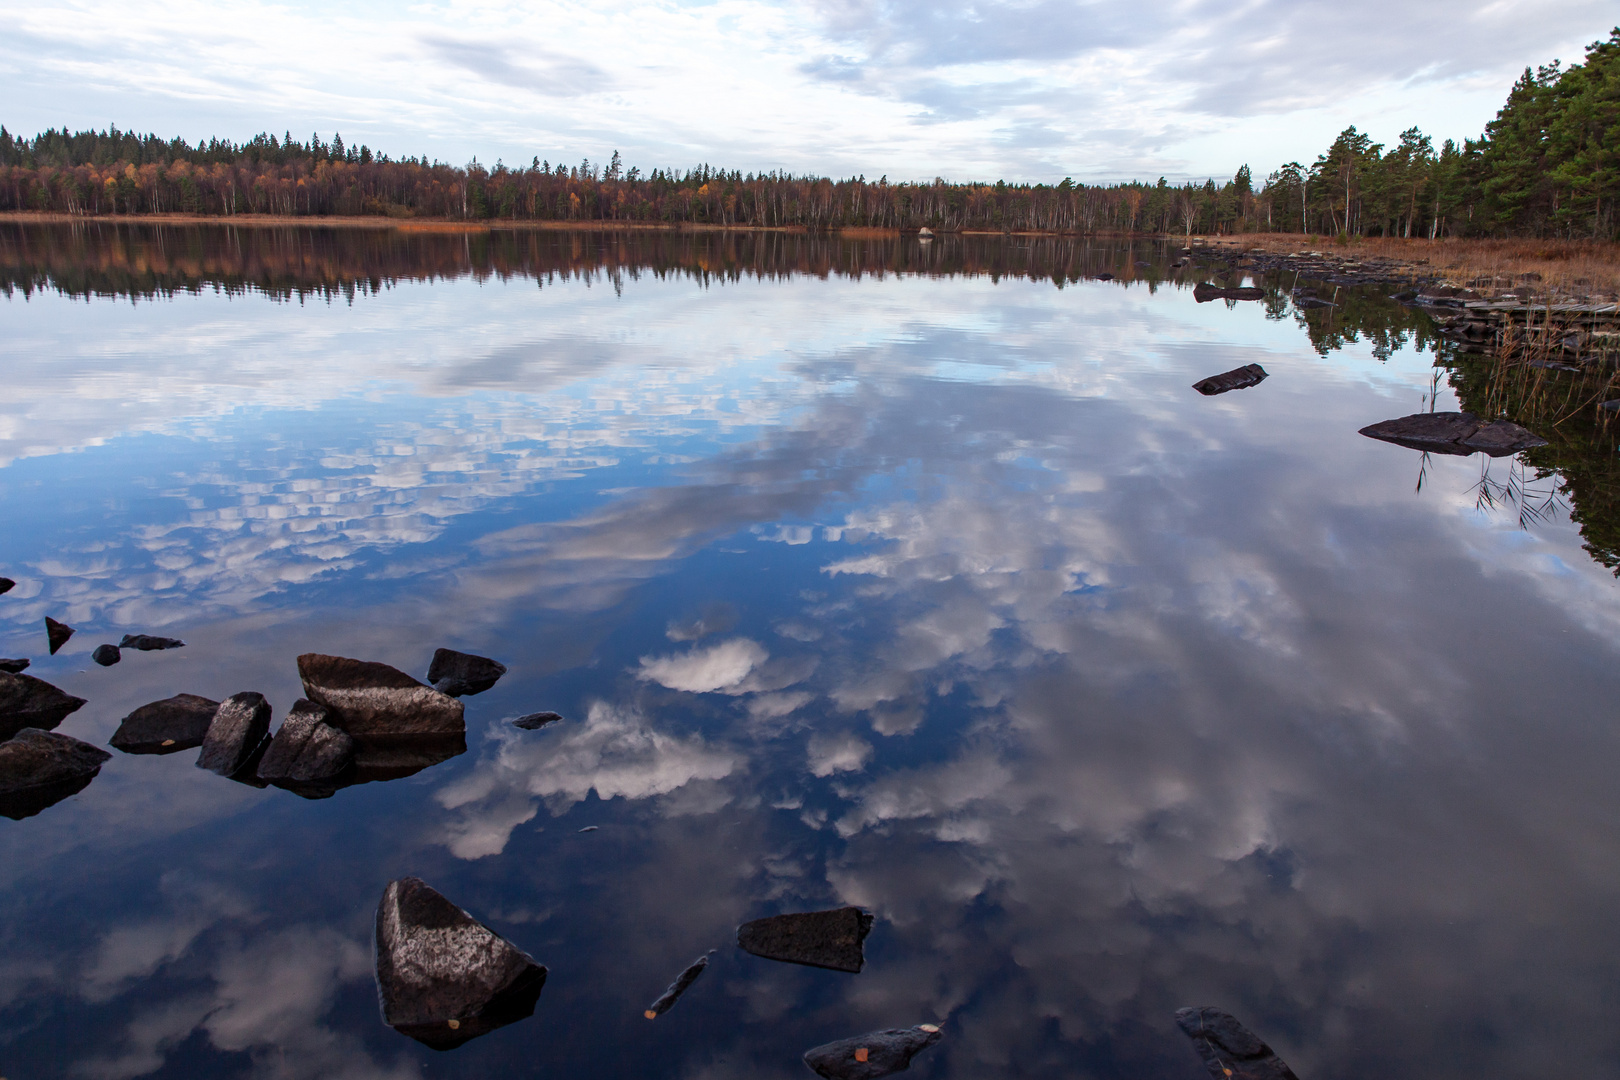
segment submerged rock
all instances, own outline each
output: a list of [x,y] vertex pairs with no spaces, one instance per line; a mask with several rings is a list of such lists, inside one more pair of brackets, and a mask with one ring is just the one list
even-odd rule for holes
[[1194,287],[1194,298],[1196,303],[1204,303],[1219,299],[1246,300],[1262,300],[1266,297],[1264,289],[1256,287],[1244,287],[1224,288],[1208,282],[1201,282]]
[[1189,1038],[1214,1080],[1297,1080],[1295,1074],[1271,1049],[1267,1044],[1228,1013],[1214,1008],[1181,1008],[1175,1015],[1177,1023]]
[[112,747],[131,754],[170,754],[202,745],[214,716],[220,706],[219,702],[192,694],[180,694],[141,706],[126,716],[110,740]]
[[537,730],[551,724],[563,720],[562,716],[555,712],[544,711],[522,715],[510,721],[514,726],[527,730]]
[[0,672],[0,739],[8,739],[25,728],[35,728],[48,731],[58,726],[64,718],[86,704],[86,700],[66,693],[53,685],[34,677],[18,673]]
[[91,657],[94,662],[103,667],[110,667],[120,662],[121,658],[120,648],[109,643],[104,643],[94,650]]
[[488,658],[441,648],[434,653],[428,672],[428,681],[434,688],[451,697],[472,696],[491,688],[507,670],[503,664]]
[[1415,414],[1367,426],[1359,430],[1364,436],[1427,452],[1465,456],[1479,451],[1494,457],[1504,456],[1535,447],[1547,445],[1546,441],[1520,425],[1504,420],[1484,422],[1471,412],[1436,412]]
[[211,720],[196,765],[222,776],[231,777],[242,772],[267,740],[271,709],[263,695],[255,692],[242,692],[232,696],[220,704]]
[[141,634],[133,635],[126,634],[120,644],[119,648],[131,648],[140,651],[147,651],[164,650],[184,647],[185,642],[178,639]]
[[99,748],[68,736],[26,727],[0,745],[0,814],[17,821],[32,816],[83,789],[94,779],[103,763],[112,756]]
[[376,975],[384,1023],[434,1049],[448,1050],[497,1028],[531,1016],[546,979],[547,969],[417,878],[409,877],[391,882],[386,888],[376,915]]
[[16,583],[13,579],[0,577],[0,596],[10,591],[15,587]]
[[388,745],[355,740],[354,771],[348,779],[353,784],[393,780],[409,776],[466,752],[465,738],[461,735],[411,739],[408,743]]
[[50,655],[55,655],[58,651],[75,633],[74,629],[47,616],[45,621]]
[[911,1061],[916,1055],[940,1041],[943,1034],[936,1025],[924,1024],[911,1028],[882,1030],[821,1045],[806,1052],[802,1059],[815,1073],[829,1080],[870,1080],[908,1069]]
[[874,922],[874,916],[855,906],[826,911],[777,915],[751,921],[738,927],[738,946],[750,953],[764,958],[854,973],[859,973],[864,965],[864,942]]
[[30,660],[26,658],[0,658],[0,672],[12,673],[15,674],[20,673],[30,666]]
[[644,1012],[645,1018],[651,1020],[669,1010],[699,977],[708,966],[710,953],[700,957],[680,973],[659,998],[652,1003]]
[[1257,385],[1269,376],[1259,364],[1250,364],[1201,380],[1192,387],[1205,396],[1212,396]]
[[396,744],[402,741],[443,740],[449,737],[465,737],[463,704],[385,664],[319,654],[303,654],[297,660],[307,699],[330,710],[329,722],[352,735],[359,744]]
[[350,768],[354,759],[354,741],[348,734],[328,723],[328,709],[301,698],[295,703],[272,740],[257,768],[258,778],[275,783],[290,784],[310,784],[336,780]]

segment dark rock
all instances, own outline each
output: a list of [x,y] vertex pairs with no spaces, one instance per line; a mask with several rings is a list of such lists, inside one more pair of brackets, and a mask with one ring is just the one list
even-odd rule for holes
[[0,672],[16,674],[20,673],[30,666],[30,660],[26,658],[19,658],[15,659],[7,658],[0,658]]
[[243,692],[234,695],[222,702],[211,719],[196,766],[228,778],[240,774],[262,747],[268,737],[271,708],[263,695],[255,692]]
[[563,717],[555,712],[537,712],[518,717],[511,721],[514,726],[527,730],[537,730],[553,723],[561,721]]
[[428,680],[434,688],[451,697],[472,696],[491,688],[506,671],[505,666],[491,659],[441,648],[434,653],[428,672]]
[[327,709],[301,698],[294,705],[271,742],[256,770],[260,778],[274,783],[303,784],[333,781],[347,771],[354,762],[354,742],[347,733],[329,724]]
[[10,591],[15,587],[16,583],[13,579],[0,577],[0,596]]
[[84,705],[86,700],[66,693],[53,685],[34,677],[18,673],[0,672],[0,739],[8,739],[25,728],[52,730],[66,717]]
[[1483,425],[1463,442],[1465,446],[1484,452],[1492,457],[1505,456],[1524,450],[1547,445],[1546,441],[1520,425],[1506,420],[1496,420]]
[[355,784],[392,780],[406,777],[465,753],[467,748],[463,734],[428,738],[415,738],[404,744],[386,744],[355,739],[354,771],[348,779]]
[[1234,390],[1247,388],[1257,385],[1269,376],[1259,364],[1250,364],[1215,376],[1209,377],[1193,384],[1193,388],[1205,396],[1214,396]]
[[167,754],[181,751],[202,745],[214,716],[220,706],[219,702],[192,694],[181,694],[141,706],[125,717],[110,741],[110,745],[126,753],[135,754]]
[[700,957],[680,973],[659,998],[644,1011],[645,1019],[653,1019],[670,1009],[704,971],[709,963],[709,954]]
[[874,922],[874,916],[854,906],[826,911],[778,915],[755,920],[744,924],[738,928],[738,946],[748,952],[764,958],[859,974],[864,964],[863,944]]
[[120,648],[109,643],[104,643],[94,650],[91,657],[94,662],[103,667],[110,667],[120,662],[121,656]]
[[391,882],[385,890],[376,917],[376,974],[384,1023],[434,1049],[447,1050],[500,1027],[531,1016],[546,979],[547,969],[417,878],[409,877]]
[[449,737],[464,738],[465,728],[462,703],[385,664],[318,654],[303,654],[297,660],[307,699],[330,710],[329,722],[351,734],[359,744],[396,744],[419,740],[441,742]]
[[1220,299],[1245,300],[1261,300],[1265,298],[1265,290],[1255,287],[1246,287],[1224,288],[1208,282],[1199,282],[1194,289],[1194,298],[1196,303],[1204,303]]
[[1614,400],[1603,402],[1600,408],[1613,412],[1620,411],[1620,399],[1614,399]]
[[1335,307],[1336,305],[1328,301],[1315,297],[1309,296],[1295,297],[1295,305],[1301,308],[1310,308]]
[[806,1052],[802,1058],[812,1070],[828,1080],[870,1080],[908,1069],[913,1057],[940,1041],[942,1033],[935,1025],[927,1024],[905,1029],[888,1029],[821,1045]]
[[68,736],[32,728],[25,728],[0,745],[0,814],[15,820],[29,817],[83,789],[92,781],[110,755],[96,747]]
[[74,629],[47,616],[45,620],[50,654],[55,655],[58,651],[74,634]]
[[1438,412],[1416,414],[1371,425],[1359,430],[1364,436],[1423,451],[1463,456],[1483,451],[1492,457],[1503,456],[1538,446],[1546,445],[1546,441],[1521,426],[1505,420],[1482,422],[1474,414],[1463,412]]
[[1109,281],[1114,279],[1114,275],[1112,273],[1104,272],[1097,275],[1097,280],[1102,281]]
[[1214,1080],[1297,1080],[1295,1074],[1271,1049],[1267,1044],[1228,1013],[1214,1008],[1181,1008],[1175,1015],[1176,1021],[1189,1038]]
[[120,644],[120,648],[131,648],[140,651],[147,651],[164,650],[184,647],[185,642],[178,639],[141,634],[131,635],[126,634]]

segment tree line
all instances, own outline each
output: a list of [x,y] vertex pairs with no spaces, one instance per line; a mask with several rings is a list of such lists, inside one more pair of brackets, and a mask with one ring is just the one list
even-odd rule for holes
[[1352,125],[1311,165],[1289,161],[1256,185],[1248,165],[1224,182],[1081,184],[1067,178],[1054,184],[891,182],[717,169],[625,169],[617,152],[605,163],[554,164],[537,156],[528,166],[454,165],[417,156],[395,158],[334,138],[259,135],[244,143],[215,139],[195,144],[121,131],[48,131],[27,140],[0,128],[0,210],[34,210],[78,215],[184,213],[220,216],[267,214],[288,216],[371,215],[486,221],[619,222],[826,229],[853,228],[1071,232],[1231,233],[1276,231],[1355,236],[1542,236],[1616,238],[1620,227],[1620,28],[1588,47],[1584,63],[1564,68],[1557,62],[1524,72],[1481,137],[1435,146],[1414,126],[1388,149]]

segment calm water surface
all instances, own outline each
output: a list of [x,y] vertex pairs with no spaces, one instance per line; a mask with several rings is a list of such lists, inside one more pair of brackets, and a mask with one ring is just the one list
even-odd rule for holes
[[[404,779],[351,787],[316,802],[197,770],[193,754],[114,757],[82,794],[0,829],[0,1072],[9,1077],[800,1077],[804,1049],[875,1028],[937,1022],[946,1038],[912,1065],[918,1078],[1204,1076],[1171,1014],[1183,1004],[1226,1008],[1264,1036],[1303,1078],[1607,1075],[1620,1070],[1620,737],[1616,730],[1620,595],[1579,492],[1527,461],[1423,457],[1356,434],[1364,424],[1458,402],[1423,320],[1368,290],[1333,311],[1296,312],[1283,279],[1266,302],[1198,305],[1159,247],[1007,240],[843,243],[803,238],[30,229],[8,226],[0,243],[0,573],[20,582],[0,603],[0,653],[89,702],[58,730],[102,746],[130,709],[170,694],[263,691],[281,716],[301,693],[293,658],[308,650],[384,661],[420,677],[439,645],[499,658],[511,673],[467,704],[468,752]],[[440,1054],[381,1024],[372,971],[371,918],[386,882],[419,875],[551,969],[534,1017]],[[734,928],[747,918],[847,904],[878,915],[861,975],[785,966],[737,951]],[[188,646],[97,668],[88,653],[130,631],[178,635]],[[651,1024],[640,1013],[685,964],[714,947],[715,963],[675,1009]],[[1257,388],[1204,399],[1191,382],[1254,361],[1272,376]],[[79,630],[58,656],[45,655],[44,615]],[[537,732],[506,721],[545,708],[567,719]]]

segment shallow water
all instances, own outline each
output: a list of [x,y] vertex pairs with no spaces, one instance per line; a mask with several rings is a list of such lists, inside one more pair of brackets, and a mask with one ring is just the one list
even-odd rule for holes
[[[918,1077],[1203,1077],[1172,1013],[1185,1004],[1224,1008],[1261,1033],[1302,1078],[1600,1075],[1620,1068],[1616,693],[1620,589],[1564,511],[1558,480],[1514,459],[1430,458],[1356,434],[1363,425],[1455,401],[1422,320],[1369,290],[1337,316],[1297,314],[1279,281],[1266,302],[1197,304],[1160,247],[1003,239],[847,242],[788,237],[6,229],[1,240],[0,573],[20,583],[0,600],[0,655],[32,657],[32,673],[90,701],[57,730],[102,746],[133,707],[176,693],[264,692],[280,717],[301,693],[294,657],[312,651],[384,661],[421,678],[439,645],[499,658],[510,674],[467,703],[467,753],[400,780],[349,787],[322,801],[236,783],[192,767],[196,755],[114,756],[81,794],[0,829],[0,1072],[20,1077],[805,1076],[805,1049],[877,1028],[937,1022],[945,1038],[911,1065]],[[371,920],[387,881],[417,875],[550,968],[535,1016],[440,1054],[382,1025],[373,978]],[[736,949],[739,922],[845,903],[876,913],[860,975],[781,965]],[[136,631],[184,637],[186,648],[90,664],[93,647]],[[712,947],[714,963],[672,1010],[650,1023],[641,1014],[683,967]],[[1257,387],[1206,399],[1192,382],[1255,361],[1271,376]],[[44,655],[44,615],[78,628],[57,657]],[[506,721],[545,708],[566,720],[532,732]],[[1483,482],[1530,485],[1517,503]]]

